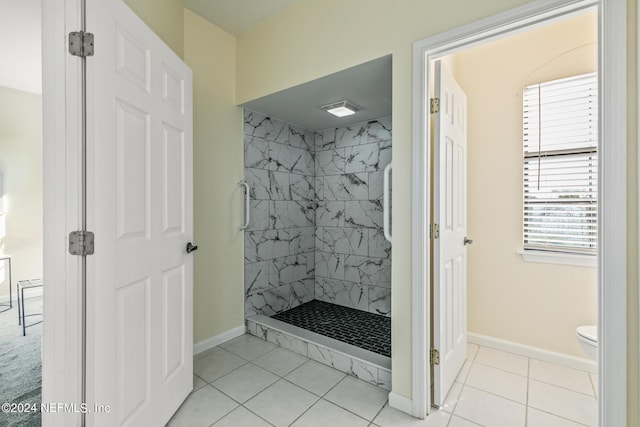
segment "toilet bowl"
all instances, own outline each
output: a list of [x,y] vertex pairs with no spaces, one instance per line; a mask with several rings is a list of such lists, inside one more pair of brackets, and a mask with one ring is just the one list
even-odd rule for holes
[[597,362],[598,357],[597,330],[597,326],[593,325],[587,325],[583,326],[579,326],[576,330],[576,334],[579,342],[581,346],[591,359]]

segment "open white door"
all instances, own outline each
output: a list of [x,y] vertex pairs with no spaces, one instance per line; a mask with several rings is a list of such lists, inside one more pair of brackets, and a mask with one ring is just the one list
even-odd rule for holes
[[434,238],[433,263],[434,278],[433,287],[433,339],[434,347],[439,353],[439,364],[434,365],[434,405],[441,406],[465,361],[467,341],[466,321],[467,313],[467,266],[466,245],[467,217],[466,213],[467,123],[467,102],[465,94],[441,61],[435,61],[435,97],[440,100],[439,110],[434,117],[434,223],[439,226],[439,238]]
[[[185,249],[193,234],[192,113],[192,76],[190,70],[175,53],[120,0],[87,0],[87,31],[95,34],[95,54],[87,59],[88,181],[88,229],[95,233],[95,254],[87,258],[87,401],[90,410],[87,416],[87,426],[163,426],[192,390],[193,348],[193,257]],[[94,405],[110,407],[110,412],[93,412]]]

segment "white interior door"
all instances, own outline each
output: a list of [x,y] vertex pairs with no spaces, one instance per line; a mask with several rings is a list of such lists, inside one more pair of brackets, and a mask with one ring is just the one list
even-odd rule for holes
[[466,358],[467,334],[466,330],[467,298],[467,254],[465,241],[467,229],[466,200],[467,137],[466,129],[467,121],[467,103],[466,96],[451,74],[440,61],[435,61],[435,97],[440,100],[439,112],[434,115],[434,223],[439,225],[439,238],[434,240],[433,337],[434,346],[439,352],[439,364],[434,366],[434,404],[438,406],[442,405]]
[[87,0],[87,30],[95,34],[95,55],[87,59],[88,177],[88,229],[95,232],[95,255],[88,257],[87,364],[87,403],[110,406],[109,413],[89,412],[87,425],[104,426],[163,426],[192,390],[193,348],[193,258],[185,249],[193,234],[192,113],[192,76],[190,70],[175,53],[120,0]]

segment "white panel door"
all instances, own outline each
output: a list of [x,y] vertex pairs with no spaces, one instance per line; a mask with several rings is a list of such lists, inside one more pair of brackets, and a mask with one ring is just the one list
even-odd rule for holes
[[190,69],[120,0],[87,0],[87,29],[95,34],[95,55],[87,59],[88,105],[88,229],[95,232],[95,255],[88,257],[87,364],[87,400],[90,409],[95,405],[109,405],[110,413],[88,413],[88,426],[163,426],[192,390],[193,348],[193,257],[184,250],[193,235],[192,203],[192,78]]
[[433,318],[434,348],[438,350],[440,355],[440,363],[434,367],[434,405],[441,406],[465,361],[467,340],[466,326],[467,302],[467,254],[465,242],[467,227],[466,196],[467,138],[466,128],[467,122],[466,112],[467,106],[466,96],[453,77],[440,60],[435,62],[435,96],[440,99],[440,107],[434,118],[434,222],[439,225],[440,237],[434,240],[434,271]]

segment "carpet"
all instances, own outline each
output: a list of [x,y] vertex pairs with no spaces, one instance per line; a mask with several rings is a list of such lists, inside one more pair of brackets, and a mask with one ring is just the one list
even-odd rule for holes
[[[7,403],[36,405],[38,408],[37,412],[12,413],[0,412],[0,426],[41,426],[41,419],[39,409],[41,398],[42,365],[41,356],[42,323],[26,329],[26,336],[22,337],[22,327],[18,325],[17,306],[14,302],[13,308],[0,313],[0,404]],[[42,296],[32,298],[25,298],[25,310],[27,314],[34,313],[42,313]],[[41,320],[42,316],[34,316],[26,319],[27,324]],[[5,308],[0,306],[0,310]]]

